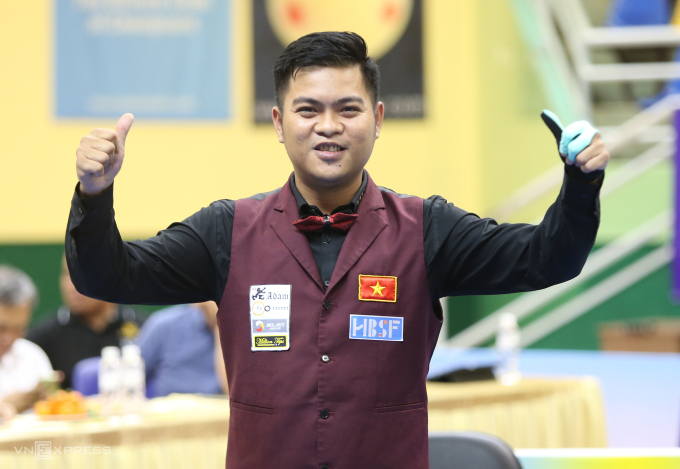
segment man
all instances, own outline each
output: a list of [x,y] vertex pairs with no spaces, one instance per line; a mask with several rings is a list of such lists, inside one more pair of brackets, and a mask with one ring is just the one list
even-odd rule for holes
[[0,265],[0,417],[8,418],[31,407],[35,402],[44,397],[44,389],[39,381],[53,378],[53,371],[47,356],[38,346],[24,339],[28,323],[37,300],[37,290],[31,279],[23,272],[10,266]]
[[[599,221],[598,193],[609,156],[600,137],[585,123],[566,128],[559,143],[568,162],[562,191],[540,225],[500,225],[465,212],[437,196],[425,200],[378,187],[364,170],[380,132],[385,108],[378,100],[378,66],[367,56],[364,40],[352,33],[315,33],[289,44],[274,66],[277,101],[272,117],[279,141],[283,143],[295,171],[281,189],[237,201],[221,200],[146,241],[123,243],[113,220],[112,184],[124,161],[125,141],[134,117],[124,114],[115,130],[96,129],[83,139],[76,152],[79,183],[73,199],[66,239],[68,261],[76,284],[84,293],[113,301],[180,302],[216,301],[219,305],[218,322],[229,385],[231,408],[227,464],[229,469],[275,466],[289,468],[428,468],[426,374],[441,324],[440,297],[453,295],[515,292],[539,289],[568,280],[579,273],[594,242]],[[545,115],[557,135],[562,127]]]
[[100,355],[102,348],[106,346],[121,346],[131,342],[137,334],[143,318],[131,308],[87,297],[78,292],[72,282],[65,259],[62,260],[59,284],[63,304],[58,310],[55,316],[41,322],[30,331],[27,338],[42,348],[48,356],[53,368],[64,372],[64,379],[62,385],[65,389],[71,387],[73,367],[81,360]]
[[165,396],[171,393],[223,394],[221,377],[224,373],[224,364],[216,361],[216,347],[220,347],[215,332],[217,326],[216,315],[218,308],[214,301],[202,303],[179,305],[155,312],[145,322],[136,339],[141,351],[145,364],[147,388],[147,395],[156,396]]

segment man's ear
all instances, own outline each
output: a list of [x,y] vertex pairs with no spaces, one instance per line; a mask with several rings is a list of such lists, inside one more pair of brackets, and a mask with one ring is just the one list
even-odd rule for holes
[[379,138],[384,116],[384,103],[379,101],[375,107],[375,113],[374,113],[376,125],[375,128],[375,139]]
[[276,106],[272,110],[272,117],[274,126],[280,143],[284,143],[282,118],[283,112],[278,108],[280,107]]

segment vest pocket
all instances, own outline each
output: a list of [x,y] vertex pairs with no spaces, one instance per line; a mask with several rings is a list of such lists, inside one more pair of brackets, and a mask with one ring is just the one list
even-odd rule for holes
[[245,404],[240,403],[232,400],[231,403],[232,407],[245,411],[270,415],[274,413],[274,409],[268,407],[264,407]]
[[383,406],[375,408],[375,413],[381,414],[384,413],[400,412],[424,408],[426,407],[427,403],[423,401],[424,402],[420,402],[408,404],[393,406]]

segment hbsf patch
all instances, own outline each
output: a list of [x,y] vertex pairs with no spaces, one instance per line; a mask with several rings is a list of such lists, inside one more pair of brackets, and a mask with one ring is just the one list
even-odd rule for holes
[[403,327],[404,319],[401,317],[375,316],[361,315],[350,315],[349,339],[392,341],[403,341]]

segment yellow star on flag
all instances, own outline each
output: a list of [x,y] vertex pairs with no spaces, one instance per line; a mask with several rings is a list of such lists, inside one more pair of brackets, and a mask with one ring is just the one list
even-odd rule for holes
[[379,281],[377,281],[375,286],[371,286],[372,289],[373,287],[373,293],[374,295],[377,294],[381,296],[383,296],[382,290],[387,287],[384,287],[380,286]]

